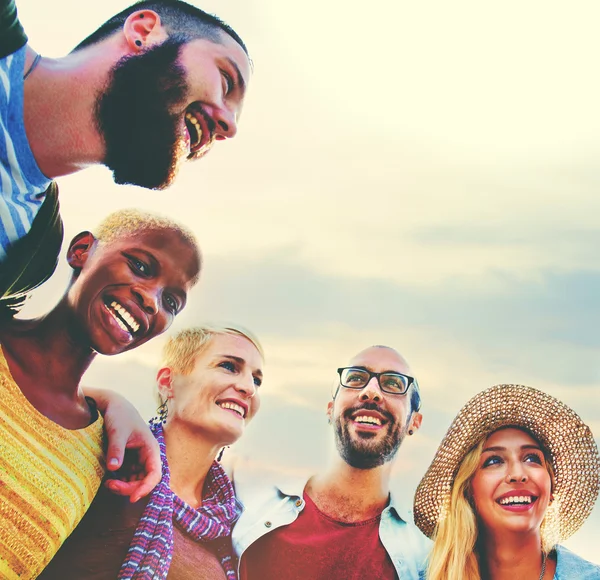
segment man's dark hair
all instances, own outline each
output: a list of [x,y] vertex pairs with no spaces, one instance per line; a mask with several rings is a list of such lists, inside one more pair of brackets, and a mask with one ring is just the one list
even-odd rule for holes
[[140,10],[153,10],[160,16],[162,24],[169,36],[173,34],[180,35],[187,41],[199,38],[205,38],[216,43],[220,42],[220,34],[224,32],[235,40],[248,55],[247,48],[238,34],[228,25],[219,18],[181,0],[140,0],[111,18],[74,48],[73,52],[104,40],[122,28],[127,18],[133,13]]
[[421,401],[420,390],[417,384],[413,383],[410,397],[411,407],[411,412],[419,412],[421,405]]

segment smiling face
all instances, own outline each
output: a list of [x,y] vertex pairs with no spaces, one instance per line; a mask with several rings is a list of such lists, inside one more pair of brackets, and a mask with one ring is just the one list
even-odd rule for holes
[[214,141],[234,137],[237,131],[237,121],[241,111],[250,74],[250,65],[248,57],[240,45],[226,33],[219,32],[220,43],[204,38],[184,41],[175,36],[123,59],[115,65],[109,85],[97,100],[97,120],[106,148],[104,163],[113,171],[115,182],[133,184],[152,189],[161,189],[171,184],[175,178],[181,162],[202,157],[211,147]]
[[88,231],[75,238],[68,251],[68,260],[71,266],[79,272],[66,294],[78,340],[86,343],[97,352],[107,355],[117,354],[135,348],[165,331],[185,305],[187,296],[199,271],[199,258],[197,249],[173,230],[148,230],[135,235],[126,235],[107,243],[98,243]]
[[551,477],[546,465],[544,454],[539,444],[529,433],[517,428],[504,428],[496,431],[490,435],[484,445],[478,468],[471,482],[471,493],[478,517],[484,529],[491,533],[512,532],[531,532],[538,533],[551,497]]
[[[339,387],[334,400],[328,404],[328,414],[334,426],[336,446],[341,457],[351,466],[362,469],[374,468],[392,460],[409,428],[414,431],[420,426],[421,416],[418,412],[410,413],[410,389],[405,395],[387,394],[380,389],[377,379],[373,377],[363,389],[357,390]],[[363,351],[351,360],[348,366],[366,369],[372,372],[394,372],[412,375],[406,362],[395,350],[385,347],[372,347]]]
[[169,419],[168,427],[171,422],[181,422],[214,445],[221,446],[233,443],[243,434],[246,424],[254,417],[260,406],[259,388],[262,382],[262,357],[254,344],[245,337],[237,334],[216,334],[196,358],[193,370],[187,375],[174,374],[171,382],[168,386],[163,385],[160,379],[163,368],[159,373],[159,388],[163,399],[168,397]]
[[234,137],[237,132],[237,122],[241,113],[247,85],[250,78],[250,67],[249,58],[239,44],[228,35],[220,32],[221,43],[216,43],[206,39],[196,39],[183,46],[179,61],[185,71],[189,90],[185,107],[176,112],[185,123],[184,137],[188,143],[189,148],[188,159],[198,158],[208,151],[214,141]]

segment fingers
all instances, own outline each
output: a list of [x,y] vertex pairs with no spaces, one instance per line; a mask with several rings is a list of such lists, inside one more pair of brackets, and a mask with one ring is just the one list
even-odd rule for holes
[[144,481],[153,489],[160,481],[162,477],[162,465],[160,455],[160,450],[155,440],[156,445],[147,450],[147,454],[145,463],[143,467],[145,474]]
[[117,495],[130,497],[130,502],[133,503],[145,496],[148,492],[141,494],[138,492],[142,481],[124,481],[113,479],[109,479],[104,484],[109,490]]
[[148,429],[148,436],[140,443],[138,465],[136,466],[139,472],[144,474],[137,489],[131,497],[131,501],[136,501],[150,492],[160,482],[162,475],[162,467],[160,455],[160,449],[158,443]]
[[114,479],[109,479],[104,482],[105,487],[117,495],[125,496],[129,496],[131,492],[131,488],[128,482],[126,482]]
[[107,425],[106,428],[108,439],[108,448],[106,454],[106,460],[107,470],[114,471],[120,468],[123,462],[124,456],[124,452],[127,441],[123,436],[123,432],[116,431],[113,429],[109,429]]
[[129,496],[131,503],[134,503],[149,494],[160,480],[160,478],[157,480],[153,479],[151,480],[146,477],[140,480],[128,481],[123,481],[114,479],[110,479],[105,482],[105,485],[109,490],[117,495],[124,496]]
[[160,481],[162,476],[162,472],[160,458],[151,454],[149,458],[144,465],[137,465],[137,469],[142,469],[142,471],[130,471],[128,475],[123,477],[123,479],[110,479],[105,482],[105,486],[115,494],[125,496],[129,496],[132,503],[136,502],[143,497],[149,494]]
[[130,501],[133,503],[150,493],[160,481],[161,477],[161,471],[159,466],[158,474],[155,470],[149,473],[141,480],[135,482],[130,496]]

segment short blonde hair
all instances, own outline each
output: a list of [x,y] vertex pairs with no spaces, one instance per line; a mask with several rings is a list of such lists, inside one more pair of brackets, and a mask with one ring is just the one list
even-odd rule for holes
[[[100,223],[93,233],[100,244],[109,244],[125,236],[131,236],[150,231],[173,231],[179,234],[182,240],[195,250],[198,256],[199,265],[201,268],[202,257],[198,242],[192,231],[185,226],[165,216],[131,208],[117,211],[110,214]],[[199,272],[192,281],[193,284],[197,283],[199,276]]]
[[240,327],[200,326],[183,330],[170,338],[163,349],[161,367],[167,367],[179,375],[188,375],[193,371],[196,359],[208,346],[211,341],[217,336],[224,335],[239,335],[250,341],[256,348],[264,361],[264,351],[257,338],[249,331]]

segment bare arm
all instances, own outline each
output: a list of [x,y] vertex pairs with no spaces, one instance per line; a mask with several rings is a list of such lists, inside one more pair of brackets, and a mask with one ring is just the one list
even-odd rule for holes
[[88,387],[84,387],[85,394],[93,398],[104,418],[105,431],[108,439],[108,448],[106,454],[106,462],[108,470],[113,471],[120,469],[123,465],[126,450],[134,456],[130,471],[123,480],[119,479],[108,479],[105,485],[116,494],[129,496],[132,503],[149,494],[161,479],[161,467],[159,446],[146,423],[139,414],[135,407],[123,396],[111,390]]

